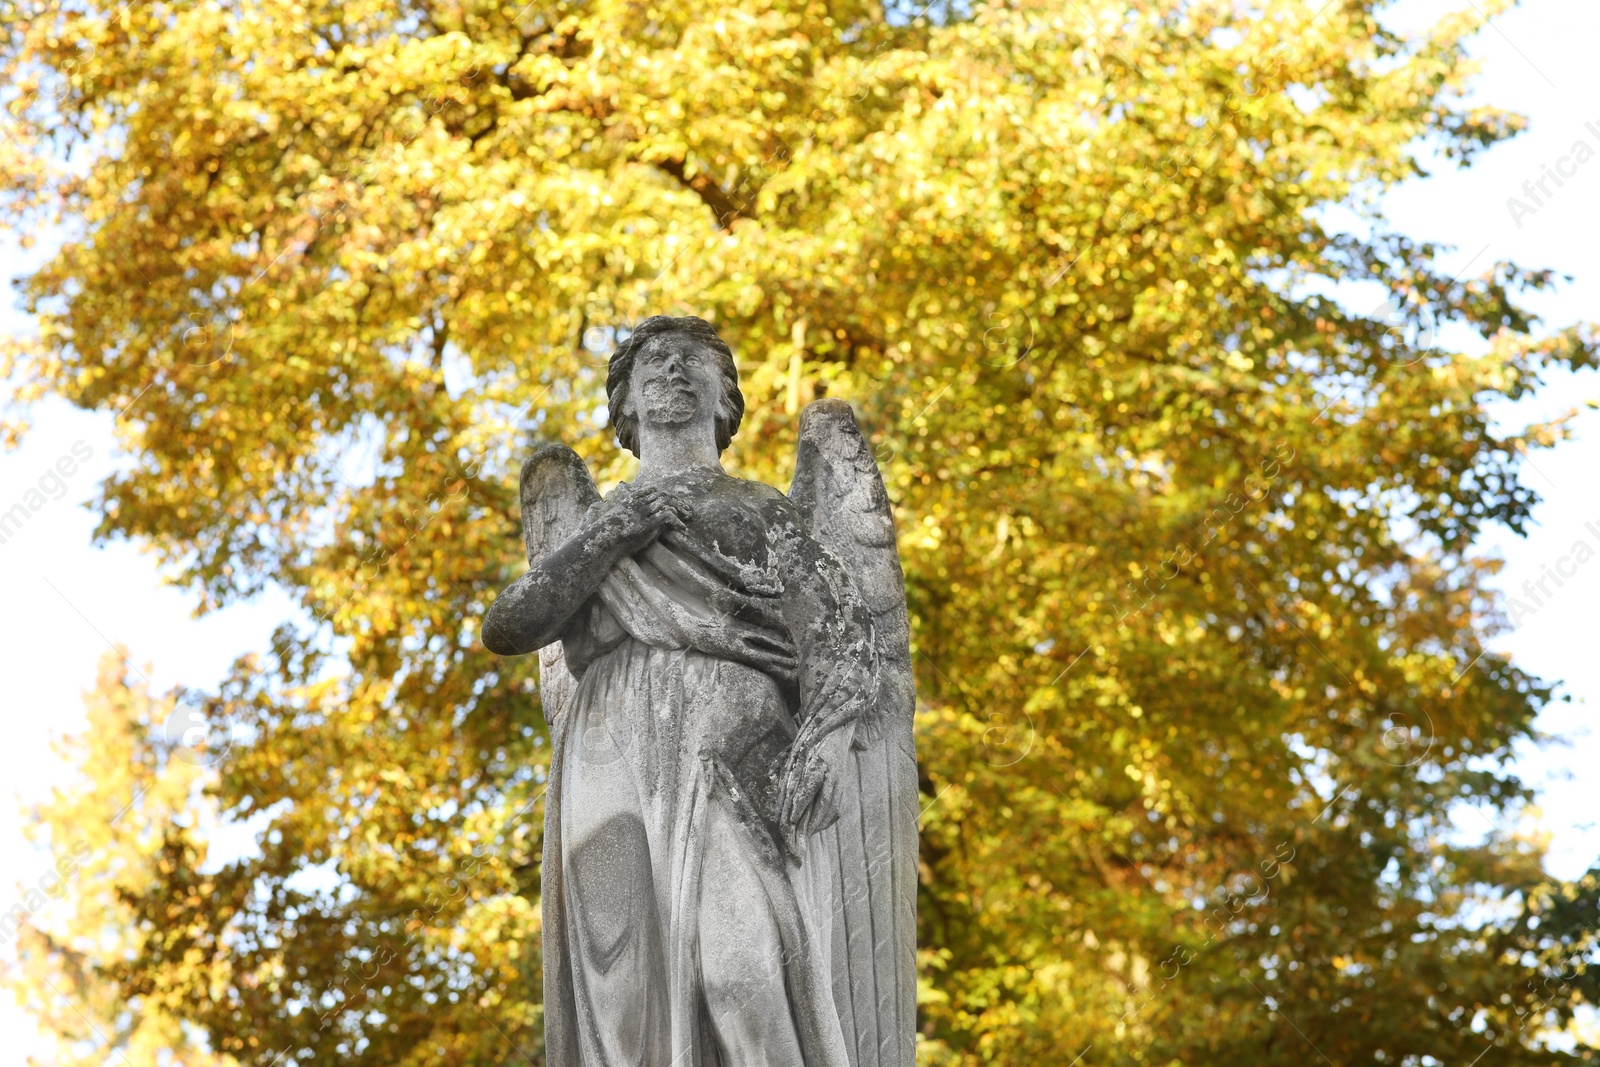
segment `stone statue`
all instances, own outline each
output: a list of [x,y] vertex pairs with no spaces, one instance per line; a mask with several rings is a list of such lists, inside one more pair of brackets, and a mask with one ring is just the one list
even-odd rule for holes
[[559,1067],[912,1067],[914,1056],[917,788],[912,735],[913,697],[904,588],[888,500],[876,465],[847,403],[822,399],[803,412],[796,474],[789,494],[724,473],[719,460],[741,422],[744,405],[732,352],[703,319],[656,316],[640,324],[610,359],[606,392],[619,442],[640,458],[638,476],[602,499],[577,454],[561,446],[540,447],[521,470],[522,514],[529,570],[498,597],[483,622],[484,644],[499,655],[541,651],[541,693],[553,740],[542,870],[544,994],[547,1063]]

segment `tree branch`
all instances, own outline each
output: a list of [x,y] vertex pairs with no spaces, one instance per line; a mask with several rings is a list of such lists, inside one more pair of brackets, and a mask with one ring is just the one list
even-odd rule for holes
[[687,174],[686,161],[682,159],[654,162],[655,166],[698,195],[703,202],[714,211],[720,229],[728,230],[735,219],[743,214],[741,207],[704,171],[691,178]]

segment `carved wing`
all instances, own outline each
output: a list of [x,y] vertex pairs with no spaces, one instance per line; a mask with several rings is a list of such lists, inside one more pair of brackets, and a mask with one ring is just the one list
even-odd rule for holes
[[[534,566],[577,532],[589,508],[602,499],[582,459],[572,449],[559,445],[543,445],[522,464],[520,491],[523,533],[529,567]],[[562,642],[557,641],[540,650],[540,696],[547,722],[554,722],[567,707],[576,688],[576,680],[567,667]]]
[[[601,499],[589,471],[575,451],[561,445],[543,445],[523,463],[520,481],[522,524],[528,564],[532,567],[580,530],[587,510]],[[565,716],[578,684],[568,668],[562,640],[540,649],[540,693],[544,714],[551,727],[551,760],[545,802],[545,829],[540,881],[546,886],[560,885],[563,879],[559,795]],[[545,1043],[547,1064],[577,1064],[577,1041],[572,1029],[577,1016],[565,936],[566,922],[560,892],[541,893],[546,1024]]]
[[851,756],[853,764],[839,790],[840,820],[812,837],[808,849],[816,922],[825,943],[831,938],[832,986],[854,1067],[912,1067],[915,1061],[915,924],[918,800],[913,734],[914,700],[905,591],[890,506],[878,467],[847,402],[832,399],[813,402],[802,415],[796,474],[789,495],[803,515],[810,534],[842,560],[872,613],[881,671],[871,713],[858,724]]

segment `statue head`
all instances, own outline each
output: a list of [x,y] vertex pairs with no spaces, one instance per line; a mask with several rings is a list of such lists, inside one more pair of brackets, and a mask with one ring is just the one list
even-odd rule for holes
[[639,426],[641,417],[660,423],[687,422],[700,417],[705,405],[711,405],[716,451],[725,451],[743,418],[744,404],[733,354],[708,322],[698,317],[651,316],[638,325],[610,358],[606,385],[610,415],[620,445],[636,455],[640,455]]

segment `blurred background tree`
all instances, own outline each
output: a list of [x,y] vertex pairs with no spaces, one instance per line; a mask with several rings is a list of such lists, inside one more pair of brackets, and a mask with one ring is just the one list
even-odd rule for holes
[[[109,660],[79,749],[85,780],[37,813],[39,834],[60,853],[89,842],[69,924],[29,932],[15,985],[61,1038],[59,1063],[393,1064],[540,1064],[538,865],[546,743],[533,661],[490,658],[476,640],[485,605],[522,567],[514,475],[533,439],[568,442],[611,484],[632,471],[606,427],[604,357],[628,324],[656,311],[710,317],[740,355],[750,414],[727,459],[734,473],[786,484],[798,410],[822,394],[850,398],[874,437],[897,508],[913,613],[923,785],[921,1059],[929,1064],[1131,1063],[1589,1063],[1592,1049],[1546,1040],[1594,996],[1596,878],[1554,883],[1504,821],[1529,795],[1503,764],[1553,689],[1483,650],[1502,612],[1471,544],[1490,522],[1521,529],[1535,496],[1518,477],[1520,453],[1558,438],[1560,423],[1498,433],[1484,405],[1536,389],[1547,367],[1594,365],[1593,335],[1575,328],[1538,340],[1517,295],[1554,279],[1504,262],[1443,275],[1436,248],[1393,232],[1375,205],[1381,191],[1419,172],[1423,148],[1459,162],[1519,129],[1515,116],[1464,107],[1465,41],[1498,7],[1472,8],[1416,40],[1390,36],[1368,0],[1052,2],[897,7],[847,0],[338,3],[3,3],[7,130],[0,171],[21,227],[62,226],[63,248],[21,288],[40,329],[6,350],[23,433],[29,398],[52,393],[115,416],[129,463],[99,494],[100,535],[148,544],[207,612],[278,584],[305,608],[216,693],[155,697]],[[174,708],[209,722],[216,749],[169,737]],[[1352,281],[1389,296],[1365,315],[1329,295]],[[245,826],[259,847],[213,857],[215,829]],[[1440,343],[1451,323],[1491,342],[1476,359]]]

